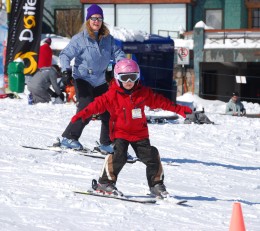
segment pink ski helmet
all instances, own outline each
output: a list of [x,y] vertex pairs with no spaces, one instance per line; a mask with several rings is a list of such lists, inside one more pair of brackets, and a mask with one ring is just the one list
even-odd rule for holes
[[127,81],[135,82],[139,80],[140,76],[140,70],[138,65],[134,60],[125,58],[116,63],[115,67],[114,68],[114,72],[115,80],[118,86],[120,86],[120,82],[129,82]]

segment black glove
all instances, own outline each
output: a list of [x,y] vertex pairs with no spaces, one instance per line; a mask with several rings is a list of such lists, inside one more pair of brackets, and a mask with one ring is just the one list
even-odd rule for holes
[[49,95],[53,98],[55,98],[59,96],[53,91],[49,88],[47,91],[48,91]]
[[65,98],[63,93],[62,92],[59,96],[62,101],[63,101],[63,103]]
[[115,64],[111,64],[111,66],[109,66],[110,68],[106,70],[105,74],[105,78],[107,83],[111,83],[110,82],[114,77],[114,68]]
[[67,70],[62,72],[62,81],[64,85],[68,85],[71,86],[73,85],[72,81],[73,81],[72,73],[71,69],[67,69]]
[[246,109],[242,110],[241,115],[242,116],[246,115],[246,110],[244,110]]

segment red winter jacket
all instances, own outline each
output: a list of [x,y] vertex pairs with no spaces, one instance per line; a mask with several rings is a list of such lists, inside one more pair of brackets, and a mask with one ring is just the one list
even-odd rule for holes
[[52,53],[53,55],[52,49],[51,49],[49,44],[45,43],[44,44],[40,46],[39,52],[38,63],[38,68],[46,67],[50,67],[52,64]]
[[[130,95],[124,92],[124,90],[118,86],[113,82],[111,86],[107,92],[100,96],[95,98],[95,100],[83,109],[84,113],[84,118],[87,118],[94,114],[103,113],[107,110],[110,114],[110,138],[112,141],[116,138],[121,138],[127,140],[131,142],[141,140],[149,137],[147,122],[146,117],[144,111],[145,105],[154,108],[160,108],[180,114],[185,117],[184,111],[187,110],[187,107],[178,105],[161,95],[153,92],[150,88],[145,87],[139,84],[135,87],[133,91]],[[141,118],[132,118],[132,110],[141,108]]]

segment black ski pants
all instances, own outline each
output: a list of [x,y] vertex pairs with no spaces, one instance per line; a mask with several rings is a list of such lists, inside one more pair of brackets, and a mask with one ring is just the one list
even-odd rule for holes
[[[105,84],[95,87],[91,86],[88,82],[81,79],[76,79],[75,81],[74,79],[74,84],[76,93],[77,103],[77,112],[81,111],[84,108],[93,101],[96,97],[101,95],[107,91],[108,87],[107,83],[103,83]],[[65,130],[62,135],[62,137],[65,137],[69,139],[73,139],[78,140],[80,137],[82,133],[85,126],[90,122],[91,118],[91,117],[84,122],[81,120],[76,121],[75,123],[71,123],[71,121]],[[109,145],[111,142],[109,136],[109,120],[110,116],[108,112],[106,110],[106,112],[100,115],[101,122],[100,143],[105,145]]]
[[114,143],[114,154],[108,154],[105,159],[104,163],[99,180],[99,183],[106,183],[111,182],[116,183],[119,174],[123,167],[126,163],[127,159],[127,152],[129,144],[131,145],[135,152],[137,157],[146,165],[146,175],[149,187],[151,187],[158,183],[163,183],[164,175],[162,166],[158,150],[153,146],[150,145],[150,140],[146,139],[135,142],[130,142],[126,140],[122,139],[116,139]]

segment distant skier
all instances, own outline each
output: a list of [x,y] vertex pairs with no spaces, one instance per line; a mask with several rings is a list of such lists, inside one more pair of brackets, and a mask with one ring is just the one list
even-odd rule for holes
[[243,104],[240,102],[239,98],[239,94],[238,92],[234,92],[233,94],[232,92],[232,96],[228,103],[227,102],[226,109],[226,114],[236,116],[244,116],[246,113],[246,109],[245,109]]
[[130,143],[140,161],[146,165],[146,171],[148,183],[151,193],[157,196],[166,197],[168,193],[164,184],[164,175],[158,149],[150,144],[149,135],[146,117],[144,111],[145,106],[149,106],[153,108],[160,108],[177,113],[185,118],[186,114],[193,113],[189,107],[175,104],[171,101],[161,95],[154,92],[150,88],[142,86],[139,82],[140,76],[140,70],[138,64],[134,61],[130,59],[124,59],[116,63],[114,70],[115,79],[112,83],[108,91],[96,99],[73,117],[70,122],[74,123],[79,120],[85,121],[94,114],[102,113],[107,110],[110,114],[110,137],[114,144],[114,154],[108,154],[105,159],[104,165],[99,179],[99,183],[92,186],[96,191],[100,191],[108,194],[123,195],[116,187],[116,182],[120,172],[127,160],[127,151]]

